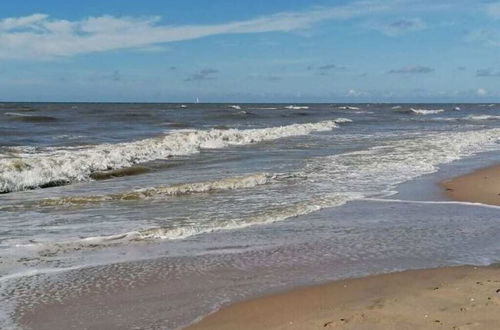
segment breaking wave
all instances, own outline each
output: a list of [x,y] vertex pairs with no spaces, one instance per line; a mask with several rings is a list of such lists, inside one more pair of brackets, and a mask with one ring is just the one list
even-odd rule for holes
[[342,205],[351,200],[364,197],[360,195],[329,195],[317,199],[313,202],[309,201],[298,202],[290,205],[279,206],[241,218],[220,219],[194,225],[188,225],[165,227],[156,227],[148,228],[117,234],[102,236],[89,237],[58,242],[35,242],[24,245],[19,245],[18,247],[34,249],[41,253],[58,253],[73,249],[104,247],[117,244],[135,241],[158,240],[173,240],[184,239],[192,236],[214,232],[216,231],[240,229],[252,226],[274,223],[318,211],[324,208],[338,206]]
[[187,183],[164,186],[160,186],[137,189],[120,193],[100,195],[76,196],[70,196],[66,197],[45,199],[35,202],[37,206],[57,206],[80,205],[114,201],[146,200],[162,196],[177,196],[201,193],[208,193],[218,191],[232,190],[256,187],[260,185],[268,184],[272,182],[286,177],[285,175],[261,173],[247,175],[227,178],[211,181]]
[[466,117],[463,119],[470,120],[482,121],[487,120],[500,120],[500,115],[470,115]]
[[359,107],[349,106],[338,106],[337,108],[341,110],[360,110],[360,108]]
[[286,106],[283,108],[287,109],[294,110],[309,109],[309,106],[304,106],[288,105],[290,106]]
[[467,115],[469,116],[461,117],[433,117],[428,120],[435,121],[443,121],[456,122],[477,121],[489,121],[500,120],[500,116],[498,115]]
[[386,144],[363,150],[319,158],[312,160],[301,175],[308,177],[308,181],[314,182],[325,191],[348,192],[358,192],[363,194],[367,197],[393,193],[396,185],[426,174],[436,172],[439,166],[481,152],[492,150],[498,150],[500,139],[500,129],[487,129],[462,132],[429,134],[423,137],[400,139],[392,141]]
[[437,114],[445,111],[443,110],[445,109],[416,109],[412,108],[411,107],[410,112],[414,114],[421,115]]
[[[37,248],[62,250],[85,247],[95,247],[133,241],[163,239],[181,239],[195,235],[217,231],[244,228],[250,226],[275,222],[315,212],[324,208],[339,206],[353,200],[393,195],[396,185],[414,178],[437,171],[438,166],[458,159],[489,150],[498,150],[500,137],[500,129],[488,129],[453,133],[437,133],[415,138],[409,138],[391,141],[383,145],[372,147],[368,149],[311,159],[302,170],[287,176],[301,177],[301,192],[294,196],[288,203],[258,208],[250,215],[207,218],[202,221],[190,224],[170,222],[168,226],[146,228],[119,234],[75,239],[61,242],[32,243]],[[136,191],[130,193],[131,198],[149,198],[158,194],[171,195],[255,187],[283,178],[278,175],[261,173],[235,178],[223,179],[218,181],[150,188]],[[45,200],[46,205],[58,205],[62,203],[78,203],[78,200],[59,199],[61,200]],[[113,196],[99,197],[106,201],[112,198],[127,198],[126,194]]]
[[403,108],[400,106],[395,106],[397,107],[392,107],[392,110],[397,113],[400,113],[414,115],[428,115],[441,113],[445,111],[444,109],[429,109]]
[[48,116],[36,115],[32,115],[24,113],[11,112],[7,112],[3,114],[14,120],[18,121],[34,123],[50,122],[54,122],[59,120],[58,119],[54,117]]
[[312,133],[331,130],[337,127],[337,123],[349,122],[349,119],[337,119],[314,123],[296,124],[284,126],[241,130],[237,129],[181,130],[162,136],[127,143],[107,144],[77,148],[53,149],[33,154],[20,152],[16,157],[0,158],[0,192],[7,192],[44,187],[68,184],[74,182],[91,180],[92,173],[126,168],[138,164],[159,159],[167,159],[174,156],[190,155],[197,153],[202,149],[209,149],[222,148],[230,146],[245,145],[266,141],[295,136],[307,135]]

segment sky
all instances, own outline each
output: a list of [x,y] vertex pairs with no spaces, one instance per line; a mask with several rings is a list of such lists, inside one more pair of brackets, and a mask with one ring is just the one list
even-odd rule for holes
[[93,102],[191,102],[198,98],[203,102],[463,102],[500,102],[500,1],[462,0],[202,0],[89,0],[81,1],[59,0],[0,1],[0,101]]

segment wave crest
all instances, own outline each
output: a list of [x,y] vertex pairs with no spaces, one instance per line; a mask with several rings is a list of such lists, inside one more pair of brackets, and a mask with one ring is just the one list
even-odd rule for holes
[[283,177],[283,175],[264,173],[257,173],[248,175],[232,177],[211,181],[198,182],[178,184],[167,186],[161,186],[138,189],[120,193],[101,195],[78,196],[44,199],[36,202],[37,206],[47,207],[76,205],[81,205],[114,201],[125,201],[150,199],[161,196],[178,196],[202,193],[250,188],[270,183]]
[[482,121],[489,120],[500,120],[500,116],[498,115],[470,115],[466,117],[463,119],[470,120]]
[[444,109],[416,109],[412,108],[410,109],[411,113],[419,115],[423,115],[436,114],[443,112],[444,112]]
[[70,250],[85,248],[96,248],[124,243],[134,241],[163,240],[176,240],[217,231],[240,229],[256,225],[260,225],[273,223],[308,214],[329,207],[340,206],[351,200],[364,197],[361,195],[331,195],[319,197],[312,201],[308,201],[298,202],[291,205],[280,206],[239,219],[223,219],[215,221],[207,221],[206,223],[188,226],[154,227],[112,235],[88,237],[58,242],[34,242],[24,245],[17,246],[36,250],[41,254],[52,253],[59,253]]
[[337,127],[337,123],[349,122],[349,119],[338,119],[314,123],[296,124],[284,126],[241,130],[237,129],[181,130],[162,136],[128,143],[110,144],[105,144],[89,147],[67,149],[53,149],[40,153],[32,154],[24,153],[15,158],[0,158],[0,192],[10,192],[40,187],[67,184],[73,182],[91,180],[91,175],[96,172],[126,168],[138,164],[159,159],[167,159],[174,156],[190,155],[197,153],[202,149],[224,148],[229,146],[246,145],[266,141],[295,136],[307,135],[312,133],[331,130]]

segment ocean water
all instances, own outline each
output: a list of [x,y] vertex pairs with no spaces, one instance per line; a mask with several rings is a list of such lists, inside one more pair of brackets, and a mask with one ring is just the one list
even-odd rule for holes
[[[27,297],[40,297],[39,285],[27,285],[25,281],[45,275],[50,282],[54,275],[95,266],[104,267],[125,262],[147,262],[168,257],[198,274],[208,262],[244,265],[245,273],[250,274],[265,266],[277,269],[265,281],[268,288],[390,270],[469,262],[481,264],[496,261],[500,229],[498,208],[444,202],[425,189],[416,196],[411,195],[418,188],[400,189],[409,183],[461,164],[466,168],[497,161],[500,147],[500,105],[494,104],[188,104],[33,104],[5,103],[0,106],[0,280],[3,308],[0,314],[6,327],[15,304]],[[234,282],[223,290],[218,282],[212,285],[225,294],[204,301],[181,315],[173,315],[168,328],[185,324],[225,301],[254,294],[266,286],[261,283]],[[310,276],[310,267],[321,259],[325,266]],[[194,279],[187,283],[182,302],[189,298]],[[290,272],[288,282],[279,275],[284,269]]]

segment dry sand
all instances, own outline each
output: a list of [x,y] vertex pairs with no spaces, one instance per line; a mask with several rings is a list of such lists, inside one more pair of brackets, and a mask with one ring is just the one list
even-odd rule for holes
[[441,184],[445,190],[446,194],[452,199],[460,201],[475,202],[496,205],[500,205],[500,166],[498,165],[492,167],[484,168],[462,176],[443,181]]
[[214,329],[220,330],[279,329],[364,329],[368,330],[409,329],[480,329],[489,330],[500,329],[500,267],[481,267],[463,266],[436,269],[411,271],[338,281],[329,284],[298,289],[288,292],[260,298],[232,305],[208,316],[199,323],[187,328],[191,330]]

